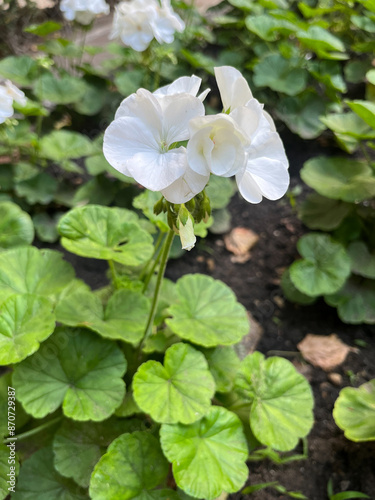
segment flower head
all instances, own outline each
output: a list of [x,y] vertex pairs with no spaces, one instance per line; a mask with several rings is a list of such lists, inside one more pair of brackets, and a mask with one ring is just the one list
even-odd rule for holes
[[98,15],[103,14],[107,15],[110,11],[109,5],[103,0],[62,0],[60,6],[61,11],[62,11],[65,18],[69,21],[75,20],[83,25],[89,25],[94,19]]
[[115,119],[106,130],[104,138],[104,154],[110,164],[116,169],[126,175],[132,177],[140,184],[153,191],[161,191],[168,200],[174,203],[182,203],[190,199],[204,188],[208,180],[209,174],[205,175],[196,174],[188,166],[185,147],[177,144],[189,140],[189,123],[191,119],[204,114],[204,108],[200,99],[186,92],[161,95],[151,93],[144,89],[140,89],[122,102],[115,115]]
[[156,0],[132,0],[121,2],[116,6],[112,31],[110,37],[111,39],[120,38],[124,44],[140,52],[146,50],[154,37],[159,43],[172,43],[174,39],[174,35],[175,31],[182,32],[185,26],[183,21],[173,10],[170,4],[169,0],[162,0],[161,4]]
[[20,90],[13,84],[8,80],[1,84],[0,85],[0,123],[2,123],[8,118],[12,117],[14,113],[13,106],[14,101],[18,103],[22,106],[26,105],[26,101],[25,94]]

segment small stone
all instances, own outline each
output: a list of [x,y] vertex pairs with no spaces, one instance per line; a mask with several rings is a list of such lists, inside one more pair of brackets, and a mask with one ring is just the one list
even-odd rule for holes
[[340,386],[343,384],[343,380],[342,376],[338,373],[330,373],[328,374],[328,378],[334,385],[339,386]]

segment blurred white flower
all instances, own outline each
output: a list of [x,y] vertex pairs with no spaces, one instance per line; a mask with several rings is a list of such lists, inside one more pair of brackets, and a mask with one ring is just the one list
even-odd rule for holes
[[25,94],[14,85],[8,80],[0,84],[0,123],[2,123],[7,119],[14,115],[13,105],[14,100],[22,106],[26,105],[26,101]]
[[198,98],[188,93],[180,93],[169,95],[161,95],[153,94],[143,88],[122,101],[114,120],[105,131],[103,152],[107,160],[115,169],[128,176],[132,177],[140,184],[153,191],[162,191],[167,200],[176,203],[182,203],[191,199],[194,195],[203,190],[208,179],[207,175],[202,176],[190,170],[187,163],[185,147],[175,145],[189,139],[188,122],[193,118],[204,115],[204,106]]
[[275,125],[270,115],[263,110],[263,106],[254,98],[246,81],[239,71],[229,66],[215,68],[215,73],[224,109],[234,121],[239,128],[247,136],[247,143],[245,147],[246,159],[243,167],[236,172],[236,181],[240,192],[245,199],[252,203],[258,203],[265,197],[271,200],[280,199],[285,193],[289,185],[288,162],[282,142],[276,130]]
[[64,17],[69,21],[75,20],[83,25],[87,25],[91,23],[97,15],[103,14],[107,15],[110,11],[109,5],[103,0],[61,0],[60,8],[63,13]]
[[132,0],[121,2],[116,6],[113,25],[110,39],[120,38],[124,44],[140,52],[146,50],[154,37],[160,43],[172,43],[174,39],[174,35],[175,31],[182,32],[185,26],[183,21],[172,9],[169,0],[162,0],[161,4],[156,0]]

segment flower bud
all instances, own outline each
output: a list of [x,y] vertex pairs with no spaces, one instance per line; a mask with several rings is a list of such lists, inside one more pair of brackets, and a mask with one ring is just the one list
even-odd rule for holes
[[178,214],[177,225],[179,232],[182,248],[182,249],[190,251],[194,247],[196,242],[196,238],[194,232],[194,220],[192,216],[185,206],[186,205],[182,204]]

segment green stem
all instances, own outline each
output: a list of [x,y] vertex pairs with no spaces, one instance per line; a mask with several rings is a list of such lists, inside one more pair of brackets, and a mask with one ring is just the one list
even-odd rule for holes
[[360,148],[365,158],[369,165],[371,164],[371,159],[369,155],[365,145],[364,146],[363,142],[360,142]]
[[159,252],[154,261],[154,263],[144,282],[144,284],[142,292],[144,294],[147,290],[149,284],[153,275],[154,275],[156,268],[160,260],[160,259],[162,252]]
[[116,290],[118,287],[118,279],[117,274],[113,260],[108,260],[108,263],[111,274],[112,281],[115,288]]
[[174,231],[170,230],[165,241],[162,252],[161,262],[156,283],[153,300],[146,327],[144,333],[143,338],[140,344],[140,350],[142,349],[143,345],[149,334],[149,331],[152,327],[155,316],[161,287],[170,251],[174,237]]
[[164,237],[164,233],[160,231],[157,239],[155,245],[154,253],[150,260],[148,261],[140,275],[139,280],[143,280],[146,275],[148,274],[147,272],[150,265],[155,259],[159,253],[159,248],[161,244]]
[[23,433],[13,437],[5,439],[2,444],[6,444],[15,441],[20,441],[28,438],[46,429],[47,428],[51,427],[60,421],[64,417],[60,416],[43,424],[38,427],[35,428]]

